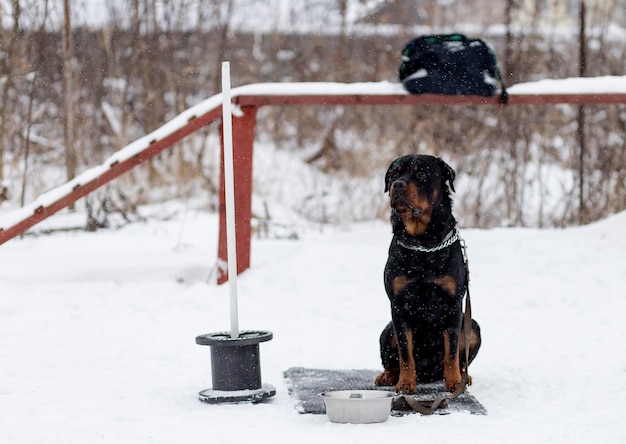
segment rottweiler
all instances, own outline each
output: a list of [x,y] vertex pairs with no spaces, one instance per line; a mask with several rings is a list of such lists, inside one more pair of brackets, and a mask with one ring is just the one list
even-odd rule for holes
[[417,393],[417,384],[444,380],[446,390],[455,391],[461,382],[461,374],[476,356],[481,344],[480,328],[476,320],[471,322],[469,362],[465,358],[465,337],[461,332],[464,324],[462,302],[467,289],[467,271],[456,221],[452,213],[452,200],[450,195],[454,190],[455,171],[440,158],[428,155],[411,154],[398,158],[391,163],[385,177],[385,192],[389,192],[393,236],[384,273],[384,286],[390,301],[392,320],[384,329],[380,337],[380,351],[384,371],[375,379],[375,384],[381,386],[395,385],[397,393],[412,394]]

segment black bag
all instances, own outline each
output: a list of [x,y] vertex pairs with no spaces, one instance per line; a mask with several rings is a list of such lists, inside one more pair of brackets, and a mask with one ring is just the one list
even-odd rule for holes
[[500,103],[507,103],[507,96],[506,89],[502,81],[495,53],[492,48],[481,39],[467,37],[461,34],[422,36],[407,43],[402,52],[402,59],[399,69],[399,78],[407,91],[413,94],[430,93],[453,95],[468,95],[491,96],[495,94],[499,83],[501,96]]

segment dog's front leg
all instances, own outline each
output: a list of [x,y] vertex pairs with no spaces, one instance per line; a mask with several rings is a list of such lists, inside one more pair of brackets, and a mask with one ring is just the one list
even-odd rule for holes
[[455,391],[461,381],[461,376],[459,358],[459,329],[450,329],[445,331],[444,332],[444,359],[443,363],[444,375],[444,381],[446,389],[451,392]]
[[396,334],[398,342],[399,365],[400,369],[399,379],[396,388],[397,393],[412,394],[417,393],[416,382],[416,369],[413,351],[413,332],[411,328],[405,324],[402,324],[401,327],[396,330]]

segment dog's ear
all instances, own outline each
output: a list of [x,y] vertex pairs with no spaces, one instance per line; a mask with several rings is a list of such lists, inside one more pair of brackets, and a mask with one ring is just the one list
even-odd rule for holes
[[455,179],[456,174],[453,168],[448,165],[445,161],[440,158],[437,158],[442,174],[443,181],[446,182],[449,188],[448,192],[456,192],[453,184]]
[[395,161],[393,162],[392,162],[387,171],[385,177],[385,187],[384,192],[386,193],[390,190],[391,182],[390,184],[391,177],[391,173],[397,162]]
[[389,170],[388,170],[385,176],[385,185],[384,192],[386,193],[388,192],[390,188],[389,179],[390,174]]

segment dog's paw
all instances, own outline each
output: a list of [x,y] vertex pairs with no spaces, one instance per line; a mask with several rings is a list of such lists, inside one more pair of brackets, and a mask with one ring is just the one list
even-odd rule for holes
[[396,383],[397,379],[397,374],[391,370],[386,369],[376,377],[374,384],[377,386],[392,386]]
[[459,377],[458,381],[457,379],[453,380],[445,380],[445,386],[447,391],[450,392],[455,392],[461,383],[462,381]]
[[400,380],[396,386],[396,392],[400,394],[412,395],[417,393],[417,389],[416,382],[415,380]]

